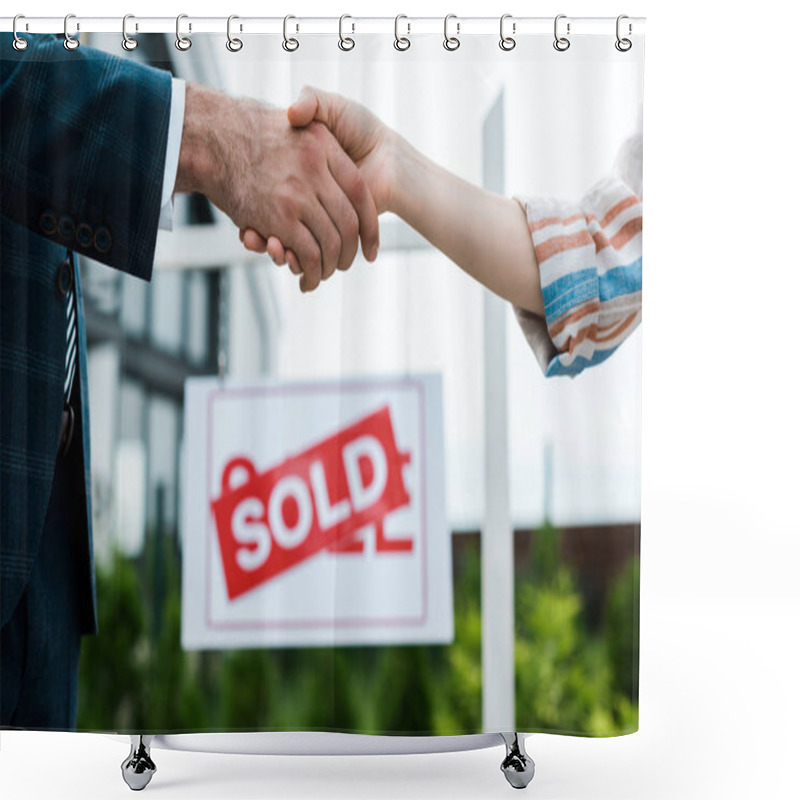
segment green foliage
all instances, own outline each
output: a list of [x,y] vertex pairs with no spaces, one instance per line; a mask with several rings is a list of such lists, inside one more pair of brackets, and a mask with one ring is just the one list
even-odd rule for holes
[[633,704],[638,704],[638,671],[639,625],[640,568],[639,559],[633,558],[619,578],[609,595],[606,606],[606,638],[612,663],[616,689],[620,692]]
[[260,650],[242,650],[228,652],[224,657],[219,689],[221,697],[221,717],[230,720],[252,720],[254,724],[261,719],[266,719],[271,699],[271,687],[275,685],[271,671],[271,665]]
[[433,680],[429,669],[427,648],[423,646],[392,646],[381,648],[379,655],[377,687],[375,695],[380,700],[379,725],[385,732],[406,734],[410,731],[433,732],[432,699]]
[[518,571],[517,578],[530,581],[539,586],[549,585],[559,580],[563,572],[559,551],[560,547],[560,533],[550,522],[545,522],[543,526],[531,534],[532,540],[527,564],[517,565],[523,569]]
[[[115,554],[109,568],[97,570],[100,635],[84,638],[80,672],[78,729],[140,732],[319,729],[407,735],[428,733],[450,734],[481,732],[482,676],[480,543],[478,537],[460,541],[454,579],[455,638],[451,645],[266,649],[184,652],[180,643],[181,600],[179,559],[170,541],[148,536],[142,557],[134,561]],[[631,626],[638,628],[638,560],[631,562],[609,593],[603,628],[591,636],[585,625],[583,601],[571,574],[559,558],[559,533],[549,525],[536,533],[528,564],[518,565],[515,593],[517,728],[528,731],[549,729],[603,736],[637,728],[636,690],[638,638],[631,640]]]
[[633,730],[637,727],[636,710],[631,700],[632,695],[623,688],[636,656],[630,645],[630,630],[624,598],[638,597],[638,584],[632,585],[633,565],[617,579],[611,593],[610,613],[602,630],[593,636],[585,624],[583,601],[570,571],[558,558],[558,532],[548,525],[536,533],[529,563],[517,574],[515,583],[516,635],[515,658],[517,728],[525,731],[548,730],[603,736]]
[[436,673],[436,684],[435,729],[442,734],[476,733],[482,732],[482,636],[480,566],[480,550],[477,546],[467,551],[462,576],[454,585],[454,642],[449,646],[439,649],[443,657],[439,668]]
[[144,613],[140,595],[140,583],[134,564],[120,555],[115,555],[109,570],[97,570],[96,579],[98,602],[98,636],[83,637],[79,675],[79,711],[77,723],[77,730],[112,730],[134,728],[143,723],[143,713],[146,709],[144,698],[144,676],[147,665]]
[[581,602],[567,572],[562,570],[551,585],[541,587],[523,583],[518,590],[517,638],[515,654],[517,726],[523,730],[549,729],[602,735],[611,733],[615,727],[610,715],[610,667],[602,642],[589,638],[580,622]]

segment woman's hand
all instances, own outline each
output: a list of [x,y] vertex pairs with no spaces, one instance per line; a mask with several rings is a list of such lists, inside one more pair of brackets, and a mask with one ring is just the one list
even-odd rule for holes
[[[396,135],[365,107],[340,95],[305,86],[295,103],[288,109],[287,114],[291,125],[296,128],[305,127],[315,120],[325,124],[360,171],[372,195],[379,214],[392,208],[395,184],[395,153]],[[247,249],[262,253],[267,252],[277,264],[289,263],[290,268],[294,274],[301,274],[301,266],[294,252],[285,249],[280,239],[274,236],[265,239],[252,229],[240,231],[240,238]],[[371,262],[377,257],[377,247],[364,255]]]

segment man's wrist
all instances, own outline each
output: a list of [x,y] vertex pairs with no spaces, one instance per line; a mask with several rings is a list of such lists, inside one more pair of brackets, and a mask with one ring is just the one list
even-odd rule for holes
[[199,192],[205,194],[211,194],[211,182],[215,174],[214,161],[210,144],[210,138],[213,134],[213,114],[217,93],[197,84],[186,83],[184,119],[175,188],[175,192]]

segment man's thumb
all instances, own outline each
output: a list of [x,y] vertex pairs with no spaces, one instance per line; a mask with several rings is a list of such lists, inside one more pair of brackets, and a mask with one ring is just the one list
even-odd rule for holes
[[306,86],[301,91],[297,99],[288,109],[287,114],[290,124],[294,127],[304,127],[310,124],[317,116],[318,109],[319,105],[317,92],[313,88]]

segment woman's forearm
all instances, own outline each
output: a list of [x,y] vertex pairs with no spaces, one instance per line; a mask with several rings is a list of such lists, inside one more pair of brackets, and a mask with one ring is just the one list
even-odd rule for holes
[[395,157],[395,183],[389,201],[389,209],[402,218],[466,272],[489,289],[514,304],[542,316],[544,311],[539,271],[525,212],[515,200],[492,193],[465,181],[431,161],[398,135],[392,143]]

